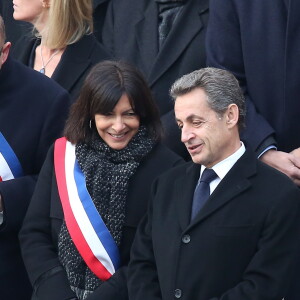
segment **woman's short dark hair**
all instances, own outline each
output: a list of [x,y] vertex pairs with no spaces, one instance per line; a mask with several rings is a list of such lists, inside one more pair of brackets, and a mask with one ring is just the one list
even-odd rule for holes
[[[70,142],[75,143],[86,141],[91,139],[95,131],[94,116],[97,114],[106,114],[112,111],[122,95],[126,94],[135,112],[140,117],[140,124],[146,126],[149,132],[150,136],[156,140],[160,140],[162,133],[162,128],[158,109],[153,99],[150,89],[141,73],[134,66],[122,61],[102,61],[94,66],[86,78],[83,85],[78,99],[71,107],[69,117],[65,125],[64,135]],[[90,121],[92,121],[92,125],[90,129]]]

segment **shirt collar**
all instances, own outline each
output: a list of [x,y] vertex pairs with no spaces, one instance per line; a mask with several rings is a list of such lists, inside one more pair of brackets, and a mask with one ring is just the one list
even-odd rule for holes
[[[212,168],[216,173],[220,179],[221,181],[229,171],[237,161],[245,152],[246,150],[243,142],[241,140],[241,145],[239,149],[231,155],[225,159],[213,166]],[[201,176],[206,167],[202,165],[201,167],[200,174],[200,179],[201,177]]]

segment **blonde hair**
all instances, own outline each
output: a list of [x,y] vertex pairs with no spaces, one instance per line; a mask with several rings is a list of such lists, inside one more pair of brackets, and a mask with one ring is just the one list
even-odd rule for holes
[[75,43],[85,35],[93,32],[93,20],[92,16],[93,10],[91,0],[51,0],[50,4],[48,20],[44,30],[40,33],[43,37],[43,43],[51,49],[60,49],[64,48],[68,45]]

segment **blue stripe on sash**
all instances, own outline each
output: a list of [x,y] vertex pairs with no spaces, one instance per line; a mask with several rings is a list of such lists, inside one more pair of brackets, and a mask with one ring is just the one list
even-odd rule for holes
[[10,146],[0,131],[0,151],[5,159],[14,177],[15,178],[23,176],[23,171],[20,163],[12,148]]
[[103,221],[92,200],[88,191],[87,190],[84,176],[79,166],[77,161],[75,161],[74,172],[74,176],[79,196],[83,206],[94,229],[98,236],[111,259],[116,271],[120,265],[120,260],[119,251],[117,246],[109,231]]

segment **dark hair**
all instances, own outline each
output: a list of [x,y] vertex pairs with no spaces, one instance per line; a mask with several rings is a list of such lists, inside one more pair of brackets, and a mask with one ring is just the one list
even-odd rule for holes
[[158,110],[156,105],[152,97],[151,91],[141,73],[130,64],[120,61],[104,61],[95,65],[91,70],[85,80],[78,99],[71,107],[69,117],[65,125],[64,135],[70,142],[75,143],[86,141],[91,139],[95,131],[95,126],[89,127],[91,119],[94,126],[94,115],[99,114],[106,114],[112,111],[120,99],[122,95],[126,94],[135,112],[140,117],[140,124],[146,126],[151,137],[157,141],[161,138],[162,132],[162,127]]
[[245,127],[245,119],[246,109],[244,96],[238,81],[233,74],[228,71],[216,68],[208,67],[194,71],[179,78],[171,87],[170,92],[171,97],[176,101],[177,97],[188,93],[197,88],[203,89],[207,96],[207,102],[210,108],[216,112],[221,117],[231,103],[236,104],[239,110],[239,116],[238,125],[239,131]]

